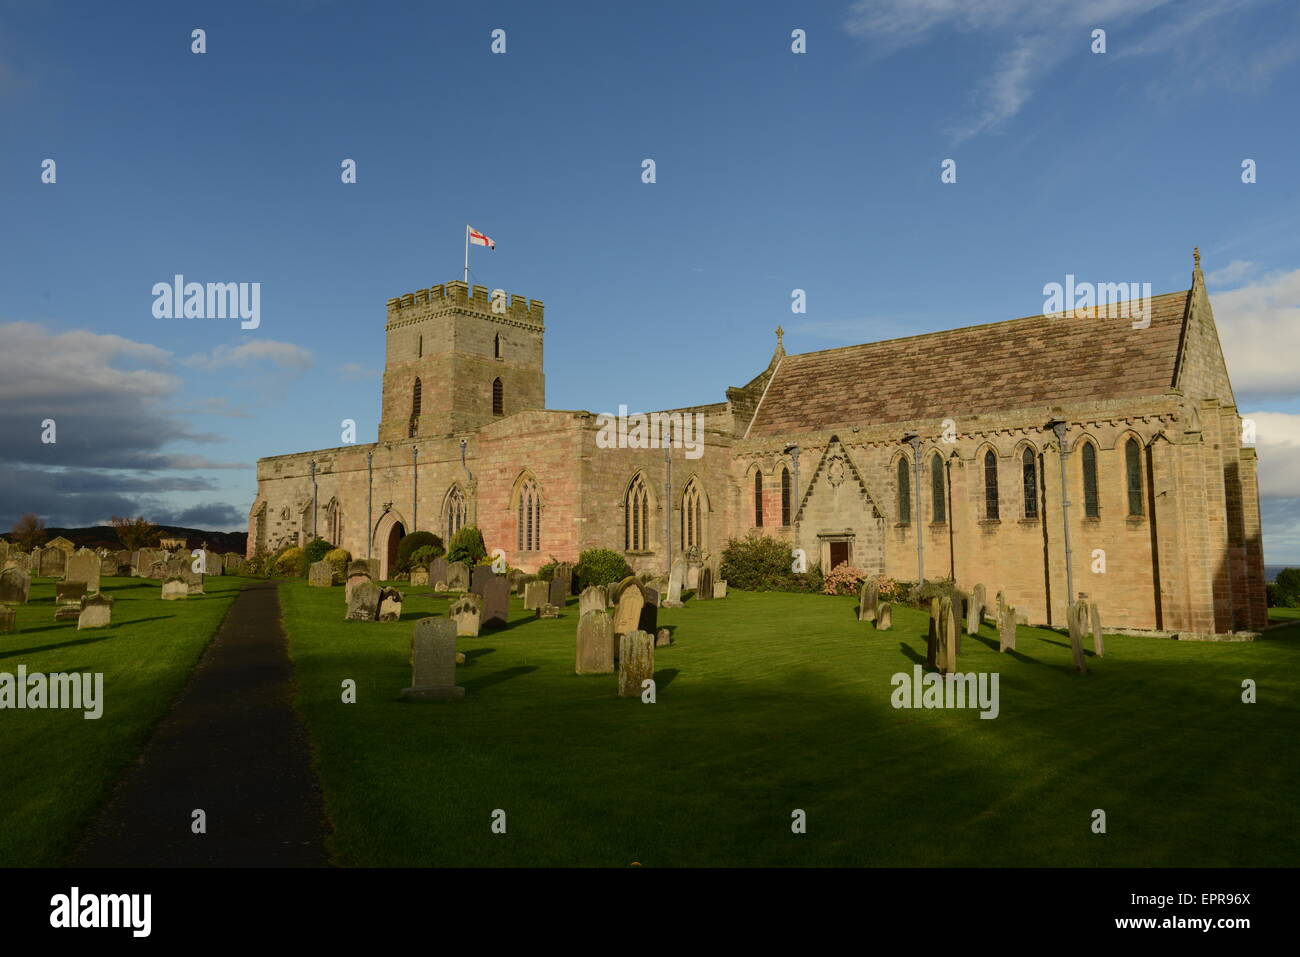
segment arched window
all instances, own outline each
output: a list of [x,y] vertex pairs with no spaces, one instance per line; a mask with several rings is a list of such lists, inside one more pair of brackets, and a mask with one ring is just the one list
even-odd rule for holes
[[905,457],[899,459],[897,466],[898,496],[898,520],[900,524],[910,524],[911,512],[911,502],[909,468],[909,463]]
[[791,496],[792,492],[791,483],[791,477],[788,468],[783,467],[781,479],[781,523],[783,527],[788,527],[791,523]]
[[342,516],[337,498],[332,498],[326,508],[326,539],[336,547],[340,547],[342,539]]
[[414,382],[412,394],[412,405],[408,433],[408,437],[416,437],[418,430],[418,420],[421,412],[422,394],[422,384],[420,378],[417,377]]
[[540,547],[540,501],[536,482],[530,476],[519,489],[517,540],[517,550],[522,551],[538,551]]
[[504,409],[503,386],[501,378],[497,377],[492,384],[492,399],[493,415],[504,415]]
[[998,488],[997,457],[991,448],[984,455],[985,520],[995,521],[1000,519]]
[[685,548],[700,548],[702,543],[702,533],[701,520],[702,516],[701,493],[698,485],[693,478],[685,488],[682,495],[681,516],[681,540]]
[[494,358],[502,358],[502,342],[500,334],[496,334],[494,338]]
[[754,501],[755,527],[763,527],[763,488],[762,475],[760,471],[756,471],[754,478]]
[[649,511],[648,492],[642,474],[637,474],[629,486],[625,498],[625,550],[634,552],[649,550]]
[[1144,512],[1140,446],[1136,439],[1130,438],[1126,444],[1125,449],[1126,472],[1128,496],[1128,515],[1133,516],[1142,516]]
[[1082,449],[1082,462],[1085,516],[1089,518],[1099,518],[1098,479],[1096,447],[1090,442],[1085,442]]
[[1038,509],[1038,500],[1036,460],[1034,453],[1030,448],[1024,448],[1022,456],[1022,481],[1024,505],[1024,518],[1029,519],[1035,519],[1039,518]]
[[938,523],[946,523],[945,480],[943,458],[937,453],[932,456],[931,465],[932,504],[933,522]]
[[464,495],[459,486],[453,486],[447,497],[445,506],[446,546],[450,546],[451,538],[466,524],[467,510]]

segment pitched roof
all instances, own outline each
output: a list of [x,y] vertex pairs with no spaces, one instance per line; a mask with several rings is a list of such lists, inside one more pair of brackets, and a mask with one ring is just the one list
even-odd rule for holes
[[1067,403],[1073,401],[1165,394],[1173,386],[1189,290],[1151,297],[1151,326],[1134,330],[1131,318],[1031,317],[784,357],[760,404],[748,433],[751,437],[930,418],[937,419]]

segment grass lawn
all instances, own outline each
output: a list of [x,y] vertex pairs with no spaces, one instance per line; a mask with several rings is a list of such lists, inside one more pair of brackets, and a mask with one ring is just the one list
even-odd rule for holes
[[21,664],[29,673],[103,673],[103,715],[88,721],[79,710],[0,710],[0,766],[4,774],[3,799],[0,803],[0,866],[56,866],[64,863],[82,830],[125,768],[139,755],[153,726],[166,712],[185,683],[245,579],[209,576],[204,583],[207,594],[180,601],[161,601],[159,581],[112,577],[102,579],[101,590],[115,599],[111,627],[77,632],[75,621],[54,622],[54,579],[34,579],[27,604],[17,607],[17,633],[0,634],[0,671],[16,675]]
[[1276,607],[1271,607],[1267,610],[1270,621],[1283,621],[1300,620],[1300,608]]
[[[660,612],[660,624],[674,628],[675,645],[656,650],[657,704],[616,698],[617,677],[573,675],[577,600],[556,620],[536,620],[513,598],[509,628],[457,642],[469,660],[456,671],[468,697],[460,702],[409,702],[398,695],[410,682],[408,651],[414,619],[446,612],[447,599],[409,588],[401,623],[344,623],[343,591],[290,583],[279,588],[299,694],[333,826],[331,853],[340,865],[849,865],[1208,866],[1300,864],[1300,698],[1300,623],[1254,643],[1197,643],[1109,635],[1104,660],[1090,656],[1087,677],[1071,673],[1068,639],[1052,631],[1021,627],[1015,654],[999,654],[993,628],[963,639],[961,671],[1000,672],[1001,715],[981,721],[977,711],[894,710],[890,677],[924,661],[926,614],[900,607],[888,633],[856,621],[854,598],[732,592],[729,598]],[[1244,678],[1257,681],[1259,704],[1240,703]],[[507,811],[507,835],[490,832],[493,809]],[[341,682],[356,680],[358,703],[341,703]],[[807,812],[807,834],[791,833],[792,810]],[[1092,811],[1106,811],[1107,834],[1091,833]]]

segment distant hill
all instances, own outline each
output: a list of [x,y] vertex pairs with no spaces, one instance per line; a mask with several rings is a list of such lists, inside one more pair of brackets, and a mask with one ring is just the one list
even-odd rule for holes
[[[209,549],[219,553],[234,552],[245,554],[247,532],[219,532],[165,525],[159,525],[162,538],[185,538],[187,549],[198,548],[206,542]],[[71,528],[49,527],[45,529],[47,542],[61,535],[79,547],[118,549],[123,547],[113,526],[92,526],[83,528]]]

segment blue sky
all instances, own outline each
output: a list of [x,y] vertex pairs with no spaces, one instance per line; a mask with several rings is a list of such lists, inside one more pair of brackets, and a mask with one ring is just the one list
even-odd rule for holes
[[[33,509],[55,524],[86,524],[128,509],[204,527],[240,527],[256,488],[251,463],[263,456],[338,444],[340,419],[356,419],[360,441],[372,441],[377,426],[385,299],[460,276],[465,221],[496,239],[497,251],[475,250],[471,280],[546,301],[548,406],[598,411],[715,402],[766,366],[779,323],[791,353],[1041,313],[1044,285],[1072,273],[1082,280],[1151,282],[1154,293],[1187,288],[1193,246],[1200,246],[1242,413],[1258,414],[1268,561],[1300,561],[1300,241],[1295,96],[1300,86],[1300,5],[1268,0],[949,0],[818,3],[354,4],[269,2],[0,5],[0,449],[0,524]],[[155,319],[151,287],[179,273],[192,280],[261,282],[261,327],[244,331],[232,320]],[[57,445],[40,445],[37,425],[48,413],[60,424]],[[807,290],[807,315],[790,313],[792,289]],[[357,184],[339,182],[344,158],[357,160]],[[940,183],[940,163],[956,159],[957,183]],[[192,29],[207,31],[207,53],[191,53]],[[807,31],[807,53],[790,52],[793,29]],[[642,159],[655,159],[657,183],[641,183]],[[506,30],[506,54],[489,51],[494,28]],[[1258,182],[1241,183],[1241,162],[1256,160]],[[57,161],[57,183],[40,182],[44,159]],[[1106,53],[1091,53],[1093,29],[1106,29]]]

